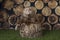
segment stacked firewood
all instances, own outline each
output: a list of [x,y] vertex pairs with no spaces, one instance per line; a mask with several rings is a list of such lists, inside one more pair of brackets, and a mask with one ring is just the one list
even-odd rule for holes
[[51,29],[55,30],[59,30],[60,28],[60,0],[0,0],[1,7],[0,10],[0,26],[2,22],[3,26],[3,28],[6,29],[6,28],[10,28],[10,26],[14,26],[15,30],[19,30],[21,36],[24,37],[30,37],[28,38],[35,37],[40,37],[41,36],[43,32],[41,31],[46,30],[53,30]]

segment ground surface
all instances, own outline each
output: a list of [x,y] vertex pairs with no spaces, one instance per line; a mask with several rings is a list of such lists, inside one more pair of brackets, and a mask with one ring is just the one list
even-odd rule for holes
[[23,38],[19,36],[19,32],[18,31],[10,30],[0,30],[0,40],[60,40],[60,30],[58,31],[50,31],[45,33],[45,35],[39,38]]

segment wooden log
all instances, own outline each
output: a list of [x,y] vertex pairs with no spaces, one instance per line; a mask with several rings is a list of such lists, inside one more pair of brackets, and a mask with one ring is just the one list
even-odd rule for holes
[[57,6],[55,10],[55,12],[59,17],[60,15],[60,6]]
[[53,14],[48,17],[48,21],[49,23],[54,24],[58,22],[58,16],[57,16],[54,14]]
[[46,16],[50,16],[52,12],[50,8],[46,6],[42,9],[42,15]]
[[53,30],[60,30],[60,23],[58,23],[53,26]]
[[25,1],[24,3],[24,7],[30,7],[30,5],[31,5],[29,1]]
[[41,9],[45,6],[44,5],[43,1],[36,1],[35,3],[35,7],[40,10]]
[[12,7],[13,9],[14,2],[10,0],[8,0],[4,2],[4,8],[9,9],[7,10],[11,10]]
[[55,1],[50,1],[48,2],[48,6],[52,9],[56,8],[58,4],[57,1],[53,0]]

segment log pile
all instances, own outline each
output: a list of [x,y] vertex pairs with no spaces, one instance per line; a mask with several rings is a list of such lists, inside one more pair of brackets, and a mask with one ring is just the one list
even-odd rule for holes
[[[23,37],[29,37],[27,38],[35,37],[39,37],[44,33],[41,31],[46,30],[56,30],[54,29],[59,30],[60,28],[60,0],[0,0],[0,6],[1,4],[0,9],[0,28],[2,26],[3,29],[9,28],[8,29],[12,26],[14,26],[15,30],[19,30],[20,35]],[[2,25],[1,26],[1,24],[2,24]]]

